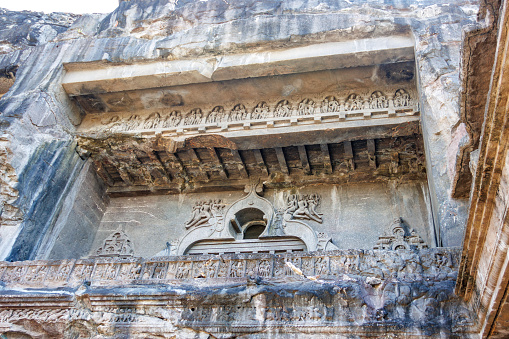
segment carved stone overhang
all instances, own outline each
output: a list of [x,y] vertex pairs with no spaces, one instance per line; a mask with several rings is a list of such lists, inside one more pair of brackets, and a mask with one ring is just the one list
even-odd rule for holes
[[217,59],[177,60],[129,65],[101,64],[68,64],[63,86],[86,114],[78,130],[78,144],[84,154],[91,154],[100,175],[108,185],[110,194],[131,194],[156,191],[185,192],[222,187],[230,189],[242,187],[253,178],[268,180],[267,187],[289,184],[293,181],[308,182],[325,179],[334,182],[364,181],[402,177],[413,179],[424,177],[424,150],[421,138],[418,96],[415,85],[412,41],[404,36],[390,39],[374,39],[345,43],[322,44],[286,50],[242,55],[227,55]]
[[[0,278],[3,287],[0,291],[0,320],[2,333],[13,332],[35,336],[66,337],[120,336],[127,333],[141,338],[161,333],[179,335],[193,331],[212,334],[219,339],[270,331],[274,335],[302,333],[322,335],[325,328],[332,335],[367,335],[382,328],[386,332],[410,336],[464,336],[470,334],[473,325],[470,312],[454,294],[453,289],[459,257],[459,249],[437,248],[417,251],[352,250],[274,255],[267,254],[161,257],[157,258],[105,259],[57,261],[29,261],[0,264]],[[38,297],[43,303],[34,302]]]

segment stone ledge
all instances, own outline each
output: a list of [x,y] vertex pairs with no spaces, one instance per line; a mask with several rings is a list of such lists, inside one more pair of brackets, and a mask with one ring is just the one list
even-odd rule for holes
[[94,63],[67,63],[63,65],[67,72],[62,83],[64,88],[69,95],[83,95],[97,93],[113,92],[183,85],[207,82],[307,72],[406,61],[414,60],[414,42],[412,38],[404,36],[389,37],[357,40],[344,42],[325,43],[276,51],[221,56],[217,58],[207,58],[191,60],[184,60],[164,61],[134,65]]

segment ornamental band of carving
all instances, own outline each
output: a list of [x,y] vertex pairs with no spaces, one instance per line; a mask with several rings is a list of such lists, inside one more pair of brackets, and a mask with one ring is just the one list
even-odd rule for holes
[[224,106],[216,106],[207,113],[200,108],[195,108],[186,113],[176,110],[165,114],[156,112],[150,114],[146,119],[137,114],[132,114],[125,117],[116,116],[105,118],[101,121],[102,126],[107,126],[112,131],[129,131],[137,129],[173,128],[181,126],[193,126],[203,124],[233,123],[242,121],[259,120],[270,118],[281,118],[311,116],[311,115],[332,113],[380,110],[384,111],[397,110],[407,111],[415,106],[416,102],[405,89],[397,89],[392,96],[386,96],[381,90],[375,90],[367,98],[355,93],[350,94],[344,99],[339,99],[334,95],[326,96],[319,104],[312,99],[307,98],[293,104],[288,100],[282,100],[273,105],[273,109],[264,101],[259,102],[254,108],[248,109],[241,103],[236,104],[230,111],[226,110]]
[[[455,276],[459,253],[456,249],[422,249],[420,253],[409,250],[398,250],[392,258],[381,258],[377,251],[369,250],[352,250],[306,253],[290,253],[283,255],[255,254],[184,256],[148,259],[135,258],[129,259],[90,259],[51,261],[30,261],[0,264],[1,279],[6,285],[21,286],[77,286],[85,281],[89,281],[94,285],[101,285],[113,282],[119,284],[158,283],[164,281],[203,279],[213,279],[249,279],[257,276],[267,279],[277,279],[285,277],[319,277],[326,280],[342,278],[343,274],[384,278],[388,274],[403,280],[426,276],[434,277],[445,276]],[[392,265],[402,260],[400,256],[406,257],[408,263],[398,271],[393,271]]]

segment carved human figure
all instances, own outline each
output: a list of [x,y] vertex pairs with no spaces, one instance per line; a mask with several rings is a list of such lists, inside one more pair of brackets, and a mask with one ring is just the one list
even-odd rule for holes
[[335,97],[333,96],[328,96],[323,100],[321,109],[322,113],[329,113],[338,112],[340,111],[340,107],[339,103]]
[[314,113],[314,108],[315,104],[313,100],[309,99],[303,99],[299,104],[298,111],[300,116],[301,115],[310,115]]
[[198,202],[193,208],[193,214],[191,219],[185,224],[186,229],[195,226],[199,226],[207,223],[212,216],[211,209],[213,203],[211,199],[207,201]]
[[320,200],[320,196],[316,194],[313,194],[309,195],[307,200],[309,213],[314,217],[313,220],[314,220],[321,223],[322,219],[321,214],[317,213],[316,209],[318,205]]
[[350,94],[347,99],[345,103],[345,110],[349,111],[350,110],[358,110],[362,109],[364,105],[363,102],[362,98],[358,95],[356,94]]
[[291,109],[288,100],[281,100],[276,106],[274,113],[274,117],[287,117],[291,116]]
[[141,118],[138,115],[134,114],[129,117],[125,125],[125,129],[127,130],[131,130],[135,129],[139,126],[141,122]]
[[247,118],[247,112],[245,106],[242,104],[236,104],[230,113],[228,119],[230,121],[239,121],[246,120]]
[[145,121],[143,127],[146,129],[156,128],[160,126],[161,120],[160,114],[157,112],[153,112],[155,113],[150,114]]
[[319,197],[314,194],[311,195],[304,195],[300,196],[296,195],[291,195],[288,202],[287,207],[286,213],[291,215],[294,219],[303,219],[312,220],[322,224],[322,219],[320,215],[316,212],[316,208],[319,202]]
[[383,94],[383,93],[379,91],[376,91],[371,94],[369,101],[369,108],[372,109],[379,109],[386,108],[387,106],[387,102],[386,98]]
[[217,106],[213,108],[213,109],[209,114],[207,117],[206,122],[209,123],[214,123],[221,122],[224,116],[224,108],[221,106]]
[[394,106],[397,107],[401,107],[410,106],[410,95],[403,89],[399,89],[395,92],[394,101]]
[[192,110],[186,115],[186,116],[184,120],[184,125],[196,125],[201,123],[203,115],[201,110],[200,108],[196,108]]
[[264,119],[268,117],[269,112],[269,108],[266,102],[261,102],[257,104],[252,113],[251,116],[252,119]]
[[182,119],[182,116],[180,112],[178,111],[172,111],[166,118],[163,123],[163,127],[175,127],[179,125]]

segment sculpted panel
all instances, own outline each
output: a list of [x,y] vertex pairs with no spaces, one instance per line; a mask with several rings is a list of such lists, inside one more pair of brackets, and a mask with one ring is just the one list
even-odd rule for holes
[[342,98],[335,95],[330,95],[320,98],[306,98],[293,103],[286,99],[270,104],[265,101],[258,102],[251,110],[242,103],[235,103],[229,112],[226,105],[218,105],[212,108],[207,115],[203,108],[194,108],[185,113],[175,110],[168,113],[159,111],[151,113],[145,118],[137,114],[131,114],[127,116],[115,115],[102,118],[100,125],[93,128],[97,129],[106,128],[113,132],[132,131],[139,129],[147,129],[174,128],[181,125],[188,126],[269,119],[283,119],[295,116],[304,117],[319,114],[326,114],[364,110],[365,111],[388,111],[393,108],[404,112],[416,109],[415,102],[407,90],[400,88],[395,91],[393,97],[385,95],[383,91],[377,90],[362,94],[351,93]]

